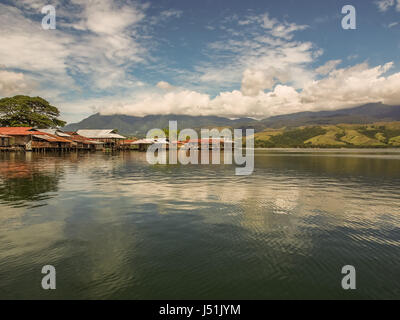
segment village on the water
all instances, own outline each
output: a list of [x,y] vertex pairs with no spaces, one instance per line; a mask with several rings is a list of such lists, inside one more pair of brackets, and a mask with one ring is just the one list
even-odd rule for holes
[[47,151],[74,151],[83,150],[90,151],[129,150],[146,151],[150,145],[157,144],[169,149],[172,144],[177,149],[197,146],[201,148],[205,147],[211,149],[216,145],[223,148],[225,143],[233,143],[222,138],[194,139],[188,139],[184,141],[169,141],[169,139],[160,137],[138,139],[134,138],[130,139],[120,134],[114,129],[86,129],[74,131],[63,131],[59,129],[39,129],[32,127],[0,127],[0,151],[46,152]]

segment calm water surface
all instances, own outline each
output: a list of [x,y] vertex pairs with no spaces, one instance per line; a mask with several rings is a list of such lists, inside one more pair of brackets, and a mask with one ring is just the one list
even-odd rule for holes
[[[155,166],[147,164],[144,153],[132,152],[116,154],[0,154],[0,299],[176,299],[361,298],[400,298],[400,152],[300,152],[291,150],[259,151],[255,154],[255,169],[252,176],[234,176],[234,166],[216,165],[185,166],[181,165]],[[55,265],[57,272],[57,290],[49,292],[41,289],[41,267],[48,264]],[[357,290],[349,292],[341,289],[341,268],[349,263],[357,269]]]

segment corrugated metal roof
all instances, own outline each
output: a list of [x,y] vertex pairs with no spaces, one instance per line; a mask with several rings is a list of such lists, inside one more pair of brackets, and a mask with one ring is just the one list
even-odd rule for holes
[[135,145],[138,144],[153,144],[154,142],[154,140],[150,139],[138,139],[140,140],[133,141],[131,144]]
[[70,135],[67,139],[75,142],[80,142],[88,144],[104,144],[103,142],[97,141],[90,138],[88,138],[81,136],[77,134],[72,134],[74,135]]
[[42,134],[31,127],[0,127],[0,134],[4,134],[13,136],[14,135],[23,135]]
[[47,133],[49,134],[56,135],[62,137],[69,137],[70,135],[65,133],[62,131],[58,129],[37,129],[41,132]]
[[116,131],[113,129],[105,129],[99,130],[87,129],[77,130],[77,134],[88,138],[99,139],[127,139],[124,136],[114,133]]
[[62,142],[71,143],[71,141],[61,137],[59,137],[55,135],[42,133],[43,134],[34,134],[33,136],[39,139],[45,140],[51,142]]
[[134,141],[130,144],[169,144],[169,142],[165,139],[142,139]]
[[41,133],[42,132],[55,135],[57,130],[58,129],[39,129]]

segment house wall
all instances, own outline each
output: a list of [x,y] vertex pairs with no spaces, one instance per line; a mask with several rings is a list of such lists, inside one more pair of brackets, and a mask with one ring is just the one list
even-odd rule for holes
[[49,142],[43,141],[33,141],[32,144],[32,148],[51,148],[51,144]]
[[70,143],[62,142],[52,142],[34,138],[34,139],[32,142],[32,148],[37,148],[35,149],[44,148],[59,149],[64,148],[68,148],[72,145]]
[[10,146],[10,138],[6,137],[1,137],[0,140],[0,146]]
[[16,145],[22,146],[26,145],[30,140],[31,142],[31,136],[29,135],[25,135],[21,136],[15,135],[17,136],[13,136],[13,140],[14,140],[13,144]]

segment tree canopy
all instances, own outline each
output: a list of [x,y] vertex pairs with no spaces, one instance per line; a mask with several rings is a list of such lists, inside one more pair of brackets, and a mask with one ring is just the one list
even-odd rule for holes
[[8,97],[0,99],[0,126],[22,126],[43,128],[52,128],[65,126],[66,122],[59,119],[60,113],[57,107],[50,105],[50,103],[41,97],[32,97],[20,95],[12,97]]

